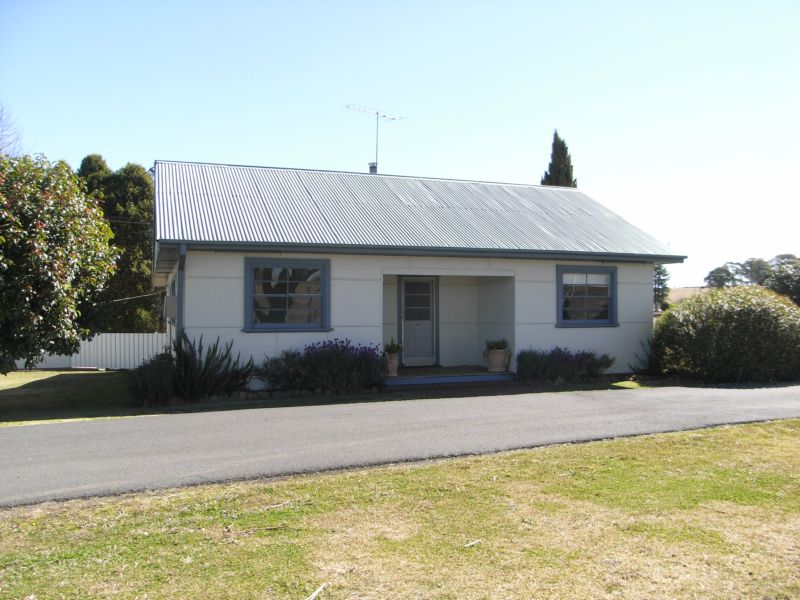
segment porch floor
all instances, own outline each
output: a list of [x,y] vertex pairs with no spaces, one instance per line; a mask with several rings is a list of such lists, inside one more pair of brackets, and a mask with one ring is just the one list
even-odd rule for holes
[[515,374],[510,372],[496,373],[489,373],[485,367],[474,365],[447,367],[405,367],[398,369],[398,377],[387,377],[385,381],[387,386],[392,387],[410,385],[438,385],[493,382],[511,381],[515,380]]

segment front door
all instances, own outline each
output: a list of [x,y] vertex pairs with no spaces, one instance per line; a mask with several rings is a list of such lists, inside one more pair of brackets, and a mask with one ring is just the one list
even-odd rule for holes
[[401,289],[401,329],[403,350],[402,354],[403,364],[407,366],[428,366],[436,364],[435,291],[435,278],[403,278]]

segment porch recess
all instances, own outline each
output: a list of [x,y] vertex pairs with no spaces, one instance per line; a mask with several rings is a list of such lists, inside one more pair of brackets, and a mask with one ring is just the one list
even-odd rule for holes
[[401,355],[401,365],[408,367],[438,366],[447,367],[483,365],[486,340],[507,339],[512,352],[514,348],[515,309],[514,302],[514,278],[510,276],[479,276],[432,274],[386,274],[383,279],[383,336],[385,344],[392,339],[403,344],[404,349]]

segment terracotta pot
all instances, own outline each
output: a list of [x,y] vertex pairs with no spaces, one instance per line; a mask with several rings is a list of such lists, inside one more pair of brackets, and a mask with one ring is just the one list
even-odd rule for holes
[[392,377],[398,376],[399,361],[400,357],[399,353],[387,353],[387,376]]
[[488,365],[488,371],[493,373],[506,371],[511,354],[509,350],[505,349],[493,349],[485,351],[485,355]]

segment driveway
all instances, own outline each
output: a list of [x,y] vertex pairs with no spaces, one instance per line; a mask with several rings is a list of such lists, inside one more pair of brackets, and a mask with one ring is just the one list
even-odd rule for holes
[[274,476],[403,461],[492,452],[552,444],[800,416],[800,386],[751,389],[700,389],[675,387],[652,389],[525,394],[295,407],[250,409],[0,428],[0,502],[2,506],[246,478]]

